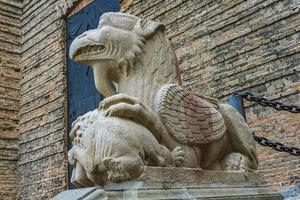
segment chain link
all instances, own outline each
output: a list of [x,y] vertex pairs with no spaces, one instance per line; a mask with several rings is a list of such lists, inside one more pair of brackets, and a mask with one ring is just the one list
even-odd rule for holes
[[[257,97],[251,93],[247,92],[243,93],[239,92],[232,94],[235,96],[240,96],[246,100],[255,102],[263,106],[266,106],[271,107],[277,110],[282,110],[287,111],[293,113],[300,113],[300,106],[294,105],[284,105],[283,103],[276,101],[268,100],[267,98],[261,97]],[[259,143],[260,145],[265,146],[271,147],[273,149],[280,152],[286,152],[292,155],[296,156],[300,156],[300,150],[299,148],[285,145],[279,142],[269,140],[268,138],[257,136],[253,131],[253,136],[255,141]]]
[[295,147],[287,146],[279,142],[272,141],[264,137],[257,136],[253,131],[252,135],[253,133],[254,140],[258,142],[260,145],[265,146],[271,147],[273,149],[280,152],[286,152],[292,155],[296,156],[300,156],[300,149]]
[[300,106],[294,105],[285,105],[282,103],[278,101],[273,101],[263,97],[257,97],[251,93],[247,92],[243,93],[238,92],[233,94],[235,96],[240,96],[245,99],[249,101],[252,101],[257,103],[263,106],[266,106],[271,107],[277,110],[281,110],[288,111],[292,113],[300,113]]

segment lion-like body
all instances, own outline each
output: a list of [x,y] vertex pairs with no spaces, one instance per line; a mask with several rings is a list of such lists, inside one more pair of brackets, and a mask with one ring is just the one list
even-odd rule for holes
[[102,112],[98,110],[94,110],[85,114],[73,123],[73,128],[71,132],[71,136],[75,142],[73,147],[69,152],[69,159],[72,164],[79,163],[83,168],[88,178],[94,183],[98,185],[103,185],[107,182],[118,182],[125,181],[137,178],[142,174],[145,164],[159,166],[171,166],[173,161],[172,153],[166,148],[158,143],[150,131],[143,126],[129,120],[115,117],[104,117]]

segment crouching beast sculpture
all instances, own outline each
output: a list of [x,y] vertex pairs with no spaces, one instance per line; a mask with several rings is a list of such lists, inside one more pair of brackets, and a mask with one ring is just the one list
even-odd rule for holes
[[[107,143],[114,142],[113,136],[121,136],[118,145],[105,145],[117,154],[119,144],[121,151],[130,152],[132,147],[136,157],[141,157],[130,164],[141,163],[144,157],[139,154],[142,147],[151,145],[152,149],[148,149],[146,154],[156,161],[156,165],[161,165],[160,158],[166,158],[158,153],[163,151],[157,142],[171,150],[181,145],[186,155],[182,166],[214,170],[229,170],[256,169],[258,165],[255,144],[250,129],[242,117],[230,105],[220,104],[215,100],[196,93],[184,88],[181,83],[176,57],[167,38],[164,33],[165,25],[152,21],[144,21],[133,15],[118,13],[105,13],[100,19],[99,28],[85,32],[74,40],[70,48],[70,57],[76,62],[89,65],[93,67],[96,88],[106,97],[101,103],[99,109],[105,117],[96,120],[93,130],[94,132],[107,122],[111,124],[113,134],[109,137],[108,128],[104,131],[108,138]],[[123,162],[123,159],[106,159],[96,168],[101,169],[106,166],[108,175],[112,181],[117,181],[109,167],[110,163]],[[98,144],[96,139],[92,145],[96,152],[103,146],[103,142]],[[131,148],[124,148],[129,142],[128,137],[135,138]],[[90,172],[94,170],[95,164],[83,167]],[[98,162],[97,154],[90,154],[90,160],[95,159],[94,163]],[[112,88],[112,82],[118,83],[118,93]],[[133,126],[140,128],[139,132],[127,130]],[[113,117],[123,118],[121,126]],[[89,162],[80,160],[80,155],[78,159],[81,164]],[[150,132],[157,140],[149,137]],[[114,127],[119,129],[116,133]],[[140,172],[140,167],[135,170]],[[103,137],[100,133],[97,137]],[[122,145],[121,139],[125,139]],[[125,136],[128,132],[131,135]]]
[[[181,147],[177,147],[171,152],[165,147],[159,144],[149,130],[138,124],[129,120],[115,117],[104,117],[103,112],[96,110],[87,113],[73,122],[70,136],[73,141],[73,146],[68,155],[70,164],[75,166],[72,183],[82,186],[104,185],[110,182],[119,182],[131,180],[140,176],[144,169],[144,165],[153,166],[180,166],[184,160],[184,153]],[[75,173],[81,173],[79,176]]]

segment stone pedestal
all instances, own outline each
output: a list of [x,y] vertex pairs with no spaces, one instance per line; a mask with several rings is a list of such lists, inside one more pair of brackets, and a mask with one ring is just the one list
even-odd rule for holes
[[241,199],[246,200],[250,199],[263,200],[282,200],[281,194],[268,187],[266,187],[260,175],[255,173],[230,172],[212,171],[208,171],[196,169],[180,168],[169,168],[147,167],[144,174],[137,180],[120,184],[112,184],[102,188],[99,187],[80,189],[65,191],[53,198],[53,200],[74,199],[72,200],[82,199],[86,200],[103,199],[154,199],[217,199],[228,200]]

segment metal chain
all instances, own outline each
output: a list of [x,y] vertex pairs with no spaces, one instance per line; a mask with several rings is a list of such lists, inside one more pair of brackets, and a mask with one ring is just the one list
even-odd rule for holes
[[240,96],[245,99],[249,101],[253,101],[263,106],[266,106],[271,107],[277,110],[281,110],[288,111],[292,113],[300,113],[300,106],[294,105],[285,105],[282,103],[278,101],[273,101],[263,97],[257,97],[251,93],[247,92],[243,93],[238,92],[233,94],[233,95],[238,96]]
[[[251,93],[247,92],[243,93],[239,92],[232,94],[235,96],[240,96],[245,99],[249,101],[253,101],[263,106],[268,106],[273,108],[277,110],[281,110],[288,111],[292,113],[300,113],[300,106],[294,105],[285,105],[281,102],[268,100],[267,98],[261,97],[257,97]],[[299,148],[285,145],[279,142],[269,140],[268,138],[257,136],[254,131],[252,134],[254,138],[254,140],[260,144],[260,145],[265,146],[271,147],[273,149],[280,152],[286,152],[292,155],[296,156],[300,156],[300,150]]]
[[253,133],[254,140],[258,142],[260,145],[265,146],[271,147],[273,149],[280,152],[286,152],[292,155],[296,156],[300,156],[300,149],[295,147],[289,146],[287,146],[279,142],[272,141],[264,137],[257,136],[253,131],[252,135]]

